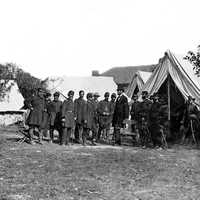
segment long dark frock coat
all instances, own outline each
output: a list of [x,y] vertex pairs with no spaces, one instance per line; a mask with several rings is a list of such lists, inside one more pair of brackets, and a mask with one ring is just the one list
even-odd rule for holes
[[103,100],[99,102],[97,112],[98,110],[99,118],[99,126],[102,128],[108,128],[110,125],[110,116],[112,111],[111,109],[111,105],[109,101]]
[[58,101],[53,100],[49,106],[50,122],[50,126],[59,127],[60,125],[61,115],[62,101],[58,100]]
[[76,115],[75,112],[74,108],[74,104],[73,100],[69,99],[68,99],[64,101],[62,105],[61,114],[61,118],[64,118],[65,120],[64,127],[67,128],[73,128],[75,125],[75,119],[74,119]]
[[84,128],[92,129],[94,125],[95,121],[95,113],[96,115],[95,111],[96,112],[94,103],[91,101],[87,101],[85,105],[84,106],[84,112],[83,117],[84,115]]
[[30,104],[29,102],[28,107],[30,109],[30,113],[27,120],[27,124],[33,126],[31,125],[41,127],[43,122],[43,113],[45,109],[45,99],[43,97],[35,96],[30,100]]
[[87,102],[83,99],[79,98],[77,100],[76,98],[74,102],[75,108],[76,118],[76,122],[77,124],[81,124],[83,123],[84,107],[86,103]]
[[118,127],[123,128],[124,120],[129,118],[129,109],[128,100],[126,96],[122,95],[121,96],[117,98],[114,111],[113,118],[113,122],[112,120],[113,126],[117,126]]

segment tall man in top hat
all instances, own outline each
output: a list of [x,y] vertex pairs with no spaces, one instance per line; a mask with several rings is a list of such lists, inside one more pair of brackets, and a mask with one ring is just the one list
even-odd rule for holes
[[124,89],[122,87],[118,87],[117,92],[118,96],[116,102],[113,117],[114,135],[114,140],[115,144],[121,145],[120,129],[125,127],[125,120],[129,118],[129,108],[128,101],[127,97],[122,93],[124,93]]

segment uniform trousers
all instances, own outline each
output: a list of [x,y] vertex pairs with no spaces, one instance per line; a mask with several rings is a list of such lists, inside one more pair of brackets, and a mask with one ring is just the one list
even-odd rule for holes
[[59,143],[61,143],[62,137],[62,131],[60,127],[50,126],[50,140],[53,141],[54,137],[54,130],[57,130],[58,132],[58,137]]
[[80,141],[82,138],[83,129],[83,125],[79,123],[76,123],[75,131],[74,134],[76,142],[80,142]]
[[72,127],[64,127],[62,130],[62,135],[61,144],[64,145],[68,145],[69,144],[72,131],[73,130]]
[[115,145],[116,144],[121,145],[121,140],[120,131],[120,127],[115,125],[114,127],[114,131],[113,136]]

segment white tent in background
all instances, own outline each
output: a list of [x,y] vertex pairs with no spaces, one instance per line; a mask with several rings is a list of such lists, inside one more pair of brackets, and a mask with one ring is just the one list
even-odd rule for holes
[[[104,93],[107,92],[113,93],[114,92],[116,93],[117,86],[115,82],[113,81],[113,77],[92,76],[90,77],[70,77],[65,76],[55,78],[57,77],[48,78],[47,83],[47,89],[50,90],[51,93],[53,93],[56,91],[57,91],[61,93],[65,96],[67,97],[67,94],[69,90],[73,90],[75,93],[75,98],[77,98],[80,90],[84,90],[86,95],[89,92],[93,92],[91,93],[98,92],[100,95],[100,99],[103,99],[104,97]],[[62,94],[61,97],[62,99]]]
[[[19,91],[19,87],[18,89],[17,83],[12,80],[11,80],[6,83],[6,88],[11,88],[5,92],[5,96],[4,97],[0,99],[0,126],[7,126],[15,123],[19,121],[23,121],[24,119],[24,111],[20,110],[24,104],[24,99],[20,92]],[[6,80],[0,80],[1,83],[5,81]]]
[[[12,111],[19,111],[22,107],[24,104],[24,99],[20,92],[19,91],[19,87],[18,89],[17,83],[12,80],[11,80],[6,84],[6,88],[9,88],[10,86],[10,90],[7,91],[4,97],[5,98],[0,99],[0,110],[1,112]],[[3,81],[5,80],[1,80],[1,82]]]
[[151,76],[152,72],[137,71],[134,75],[131,82],[127,88],[125,92],[129,98],[132,98],[133,94],[137,94],[142,88],[144,84],[148,79]]

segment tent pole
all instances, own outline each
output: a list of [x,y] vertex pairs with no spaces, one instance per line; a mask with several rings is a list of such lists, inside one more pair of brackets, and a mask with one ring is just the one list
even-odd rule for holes
[[168,101],[168,135],[170,135],[171,123],[171,109],[170,94],[170,76],[168,75],[167,85],[167,89]]
[[171,119],[170,114],[171,116],[170,109],[171,107],[170,102],[171,104],[170,99],[170,77],[168,74],[168,81],[167,88],[168,102],[168,121],[172,120]]

